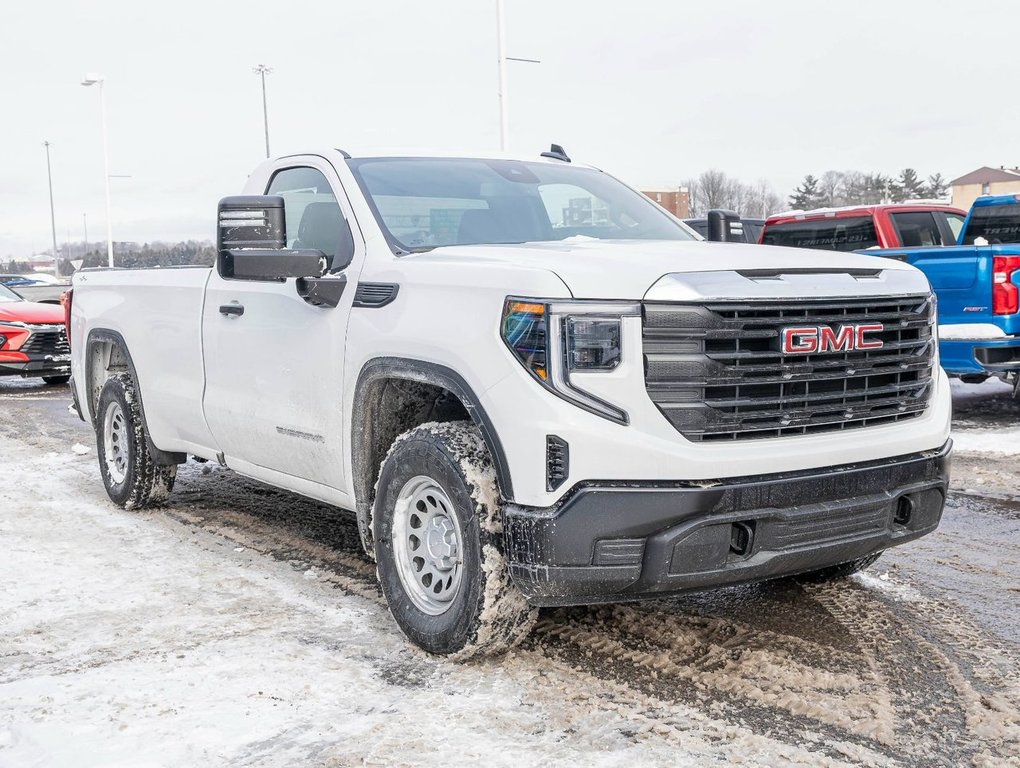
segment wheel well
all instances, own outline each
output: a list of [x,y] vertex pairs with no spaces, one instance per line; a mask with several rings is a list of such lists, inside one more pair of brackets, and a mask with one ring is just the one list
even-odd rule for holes
[[382,462],[396,438],[405,432],[424,423],[440,421],[470,420],[469,412],[458,396],[442,385],[394,376],[375,378],[359,388],[357,407],[357,427],[353,432],[353,462],[355,466],[354,485],[359,517],[368,517],[375,494],[375,485]]
[[87,352],[86,361],[86,376],[85,387],[88,399],[88,408],[94,427],[97,416],[97,408],[99,397],[103,387],[108,379],[115,374],[125,372],[132,372],[130,360],[126,351],[121,343],[115,340],[103,338],[98,338],[90,341]]
[[[114,375],[120,373],[129,373],[134,381],[134,396],[137,400],[144,421],[145,409],[135,368],[123,337],[114,331],[94,330],[89,337],[86,348],[84,382],[87,399],[86,405],[93,428],[97,428],[99,396],[106,382]],[[166,452],[156,447],[146,431],[146,442],[155,463],[160,466],[182,464],[188,459],[184,453]]]

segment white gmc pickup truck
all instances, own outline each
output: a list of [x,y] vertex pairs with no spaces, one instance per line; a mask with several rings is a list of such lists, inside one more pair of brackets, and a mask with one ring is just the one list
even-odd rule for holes
[[838,578],[867,566],[885,549],[931,532],[940,522],[948,480],[950,392],[937,358],[934,298],[922,273],[904,263],[855,255],[706,242],[642,195],[598,169],[575,164],[556,146],[538,159],[350,155],[331,149],[267,160],[250,175],[244,196],[223,198],[218,209],[218,260],[215,268],[80,271],[68,303],[74,397],[81,415],[96,427],[100,471],[111,500],[130,509],[165,501],[188,454],[353,512],[396,622],[411,640],[429,652],[465,656],[508,648],[527,634],[538,607],[629,600],[793,574]]

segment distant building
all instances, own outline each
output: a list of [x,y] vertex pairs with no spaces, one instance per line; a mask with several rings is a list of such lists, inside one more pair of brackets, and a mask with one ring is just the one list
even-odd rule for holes
[[643,194],[680,219],[690,218],[690,197],[688,188],[684,187],[663,189],[643,190]]
[[1000,168],[983,167],[951,181],[953,205],[964,210],[969,209],[976,198],[982,195],[1013,194],[1020,193],[1020,168]]

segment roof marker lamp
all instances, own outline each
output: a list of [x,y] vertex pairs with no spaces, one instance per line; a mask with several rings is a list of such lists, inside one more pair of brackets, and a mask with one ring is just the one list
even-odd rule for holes
[[640,305],[617,302],[556,301],[546,302],[510,297],[505,302],[500,334],[510,350],[526,369],[544,386],[562,398],[590,412],[621,424],[627,424],[629,420],[626,412],[586,391],[572,381],[571,373],[586,374],[608,373],[616,369],[623,361],[623,317],[640,315]]

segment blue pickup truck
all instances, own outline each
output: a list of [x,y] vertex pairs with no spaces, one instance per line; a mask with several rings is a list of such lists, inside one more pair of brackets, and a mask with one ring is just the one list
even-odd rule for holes
[[1020,306],[1017,295],[1020,284],[1020,195],[979,197],[965,219],[960,211],[943,206],[916,206],[890,205],[798,212],[770,217],[765,224],[761,243],[844,251],[867,248],[858,252],[905,261],[924,271],[937,296],[941,363],[946,372],[968,381],[980,381],[994,374],[1013,384],[1015,393],[1020,393]]
[[978,197],[967,217],[956,245],[891,249],[870,249],[862,253],[898,259],[916,266],[925,273],[938,298],[938,309],[941,365],[948,373],[969,381],[980,381],[994,374],[1020,388],[1020,294],[1020,195]]

